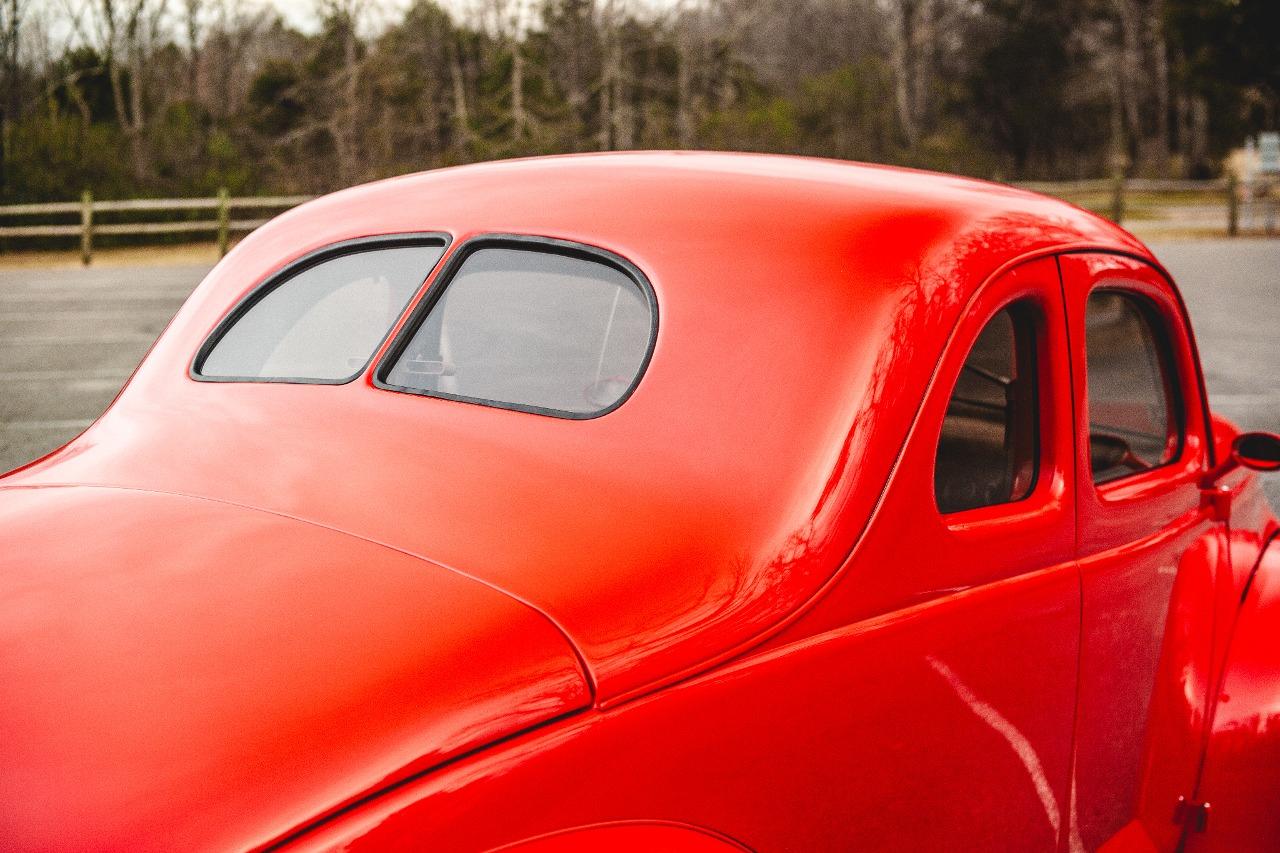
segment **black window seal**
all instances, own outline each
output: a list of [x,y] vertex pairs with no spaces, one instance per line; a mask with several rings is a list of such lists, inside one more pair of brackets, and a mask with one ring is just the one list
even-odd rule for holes
[[319,385],[346,385],[363,375],[391,335],[397,323],[391,324],[363,365],[348,377],[332,379],[250,376],[210,376],[200,373],[205,361],[228,331],[268,294],[300,274],[316,266],[339,257],[383,249],[416,246],[438,246],[442,252],[430,269],[424,270],[423,279],[410,297],[409,303],[417,296],[447,253],[452,241],[452,234],[432,231],[383,234],[345,240],[323,246],[295,259],[266,277],[241,298],[217,324],[198,349],[188,368],[188,377],[195,381],[214,383],[253,383]]
[[[373,372],[372,383],[383,390],[570,420],[591,420],[612,413],[629,399],[645,375],[655,349],[658,327],[658,306],[655,293],[646,275],[626,258],[602,248],[574,241],[538,235],[507,233],[486,233],[474,236],[459,245],[449,256],[430,290],[415,308]],[[646,301],[650,316],[649,338],[644,356],[629,387],[617,400],[607,407],[593,412],[574,412],[534,405],[506,402],[389,384],[387,377],[419,329],[453,281],[468,257],[481,249],[504,248],[560,255],[603,264],[627,276],[638,286]]]
[[[1165,312],[1157,300],[1120,280],[1104,280],[1091,287],[1085,297],[1086,315],[1085,342],[1086,378],[1085,387],[1086,400],[1091,400],[1087,372],[1088,351],[1087,312],[1089,298],[1096,294],[1114,294],[1131,303],[1147,325],[1150,332],[1173,420],[1177,433],[1177,441],[1173,452],[1168,459],[1146,469],[1123,473],[1098,481],[1090,467],[1090,480],[1095,490],[1172,466],[1182,461],[1186,446],[1186,410],[1177,355],[1173,347],[1173,338]],[[1086,423],[1085,428],[1092,434],[1091,423]]]

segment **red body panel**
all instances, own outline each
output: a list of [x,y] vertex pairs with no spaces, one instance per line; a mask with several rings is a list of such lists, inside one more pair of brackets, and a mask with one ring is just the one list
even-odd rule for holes
[[[968,294],[1007,260],[1046,246],[1120,241],[1120,231],[1058,202],[970,181],[808,160],[679,154],[555,159],[444,170],[341,192],[291,212],[247,238],[210,275],[180,312],[113,408],[75,444],[19,476],[21,482],[88,482],[194,493],[289,514],[392,544],[497,584],[546,611],[576,639],[605,701],[717,660],[758,638],[820,589],[846,557],[879,493],[942,346]],[[625,406],[595,421],[570,422],[381,391],[367,378],[342,387],[196,383],[186,376],[195,349],[243,294],[283,263],[328,243],[372,234],[428,230],[452,233],[456,244],[479,232],[539,234],[597,245],[632,261],[650,278],[659,303],[659,341],[643,380]],[[344,472],[340,490],[329,485],[333,471]]]
[[[1037,647],[1051,629],[1070,635],[1076,582],[1069,573],[1021,577],[977,592],[961,593],[760,655],[637,701],[556,725],[380,798],[331,828],[301,842],[302,849],[411,850],[425,837],[437,851],[476,850],[562,827],[654,815],[723,832],[753,850],[954,849],[961,838],[973,850],[999,848],[1014,839],[1027,849],[1052,849],[1068,812],[1062,792],[1069,770],[1069,744],[1061,739],[1061,715],[1070,718],[1073,643]],[[503,820],[485,818],[501,802]]]
[[1203,773],[1196,799],[1210,804],[1208,835],[1192,836],[1187,851],[1273,851],[1280,842],[1280,680],[1277,675],[1280,670],[1280,547],[1273,538],[1250,581],[1241,613],[1228,640],[1227,667],[1216,695]]
[[[1084,211],[1012,189],[923,173],[791,158],[698,154],[636,154],[538,160],[451,169],[355,188],[298,208],[249,236],[199,286],[111,409],[76,442],[0,482],[0,633],[1,733],[0,778],[7,803],[0,830],[35,845],[246,847],[287,838],[302,848],[478,850],[530,840],[529,850],[641,845],[815,850],[1015,847],[1072,852],[1105,844],[1173,850],[1182,834],[1172,804],[1195,790],[1213,685],[1221,676],[1241,591],[1273,519],[1252,475],[1236,475],[1230,524],[1205,502],[1197,483],[1230,425],[1210,429],[1194,345],[1178,295],[1136,239]],[[659,311],[655,352],[633,395],[614,412],[577,422],[383,390],[366,374],[345,386],[196,382],[187,373],[197,348],[243,295],[290,261],[339,240],[402,232],[446,232],[457,249],[482,233],[538,235],[600,246],[635,264],[652,283]],[[1015,298],[1035,305],[1041,473],[1026,500],[942,517],[933,496],[933,461],[952,385],[985,322]],[[1184,450],[1173,464],[1096,489],[1089,474],[1082,308],[1090,287],[1116,282],[1154,298],[1168,327],[1186,414]],[[1259,602],[1251,632],[1275,629]]]
[[[1138,817],[1160,850],[1173,847],[1180,831],[1171,819],[1178,797],[1192,790],[1199,757],[1212,646],[1214,583],[1227,563],[1225,529],[1209,516],[1198,482],[1210,462],[1198,365],[1182,306],[1168,282],[1151,265],[1114,255],[1076,254],[1060,258],[1071,338],[1085,339],[1085,301],[1094,287],[1119,287],[1150,300],[1170,338],[1168,347],[1185,416],[1183,450],[1171,464],[1095,487],[1089,471],[1087,403],[1081,408],[1076,457],[1079,465],[1077,509],[1083,606],[1079,710],[1076,735],[1076,796],[1081,838],[1087,849],[1096,848]],[[1087,402],[1085,353],[1082,347],[1074,352],[1075,399]]]
[[230,849],[257,846],[371,790],[534,724],[586,706],[591,700],[571,646],[542,616],[502,594],[418,559],[328,529],[222,503],[136,491],[75,487],[0,489],[0,599],[5,603],[0,642],[0,836],[6,849]]

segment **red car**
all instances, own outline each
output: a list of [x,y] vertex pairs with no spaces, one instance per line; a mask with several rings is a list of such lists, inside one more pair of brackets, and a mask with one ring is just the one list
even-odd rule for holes
[[1280,842],[1280,531],[1252,472],[1280,467],[1280,437],[1239,431],[1210,412],[1186,311],[1170,278],[1141,242],[1097,217],[1053,199],[960,178],[807,159],[690,153],[580,156],[461,167],[362,186],[301,206],[247,237],[197,288],[108,411],[76,441],[0,480],[0,847],[24,850],[800,850],[1278,850]]

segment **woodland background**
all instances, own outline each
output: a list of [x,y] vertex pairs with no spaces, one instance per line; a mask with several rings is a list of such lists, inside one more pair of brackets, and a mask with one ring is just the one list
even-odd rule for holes
[[98,197],[208,195],[225,186],[235,195],[322,192],[380,177],[476,160],[544,153],[639,148],[707,148],[785,152],[910,165],[1009,180],[1094,177],[1116,173],[1149,177],[1209,177],[1220,173],[1226,152],[1280,121],[1280,2],[1265,0],[458,0],[445,7],[428,0],[305,0],[307,27],[266,0],[0,0],[0,199],[19,202],[73,199],[88,188]]

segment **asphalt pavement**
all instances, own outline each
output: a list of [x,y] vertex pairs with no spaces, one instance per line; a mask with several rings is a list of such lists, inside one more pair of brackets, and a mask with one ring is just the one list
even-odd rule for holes
[[[8,470],[52,450],[77,434],[106,407],[177,308],[209,269],[208,265],[158,266],[0,270],[0,471]],[[1246,428],[1280,431],[1280,240],[1223,239],[1152,243],[1152,248],[1178,281],[1189,306],[1202,357],[1212,407]],[[1268,492],[1274,506],[1280,507],[1280,473],[1268,477]]]
[[206,265],[0,270],[0,471],[5,471],[45,454],[76,435],[106,408],[159,333],[210,267]]

